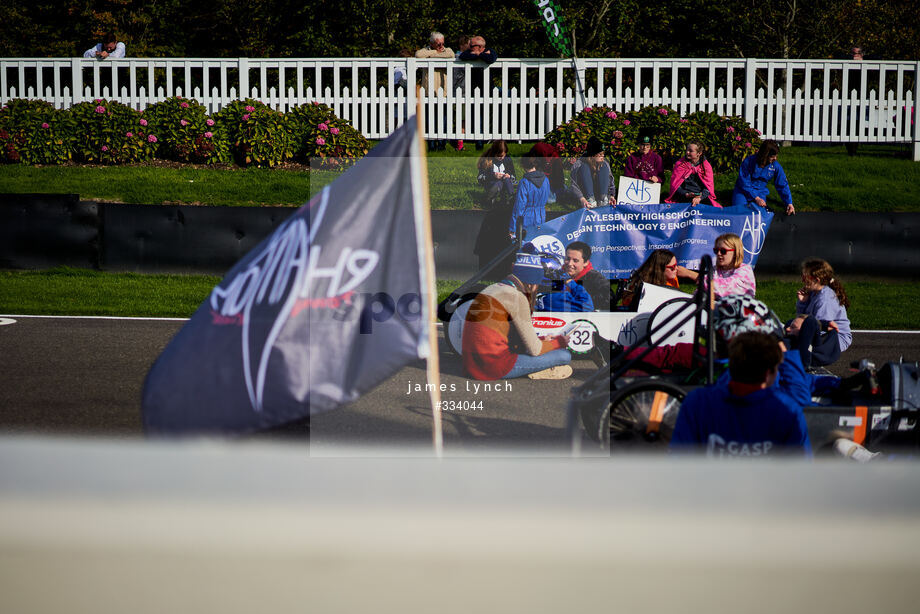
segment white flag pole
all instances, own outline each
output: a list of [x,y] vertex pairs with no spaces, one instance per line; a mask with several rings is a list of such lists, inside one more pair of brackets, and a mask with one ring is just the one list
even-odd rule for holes
[[420,180],[422,190],[421,224],[424,258],[422,264],[427,282],[427,287],[422,288],[423,299],[427,305],[424,311],[427,315],[429,330],[429,352],[426,360],[427,368],[427,379],[433,419],[432,428],[433,444],[436,456],[440,459],[443,455],[443,434],[440,408],[441,404],[438,338],[435,317],[437,310],[437,298],[430,213],[430,205],[426,149],[424,137],[422,107],[418,101],[416,109],[418,151]]

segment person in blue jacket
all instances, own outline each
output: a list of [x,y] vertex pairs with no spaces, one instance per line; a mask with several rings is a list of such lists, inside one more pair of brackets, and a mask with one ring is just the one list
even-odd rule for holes
[[[766,457],[784,454],[811,456],[811,446],[801,405],[775,384],[784,358],[780,343],[774,335],[754,331],[740,334],[729,343],[729,378],[713,385],[694,390],[685,398],[678,413],[670,443],[671,451],[700,451],[713,458],[746,457]],[[798,372],[804,374],[799,364]]]
[[543,294],[538,297],[535,304],[535,311],[592,312],[595,308],[592,297],[584,287],[573,280],[569,279],[564,281],[560,290]]
[[523,177],[519,182],[509,225],[509,233],[512,239],[515,237],[515,232],[518,219],[522,219],[524,228],[545,223],[546,215],[545,207],[550,195],[549,181],[542,168],[537,169],[539,158],[531,156],[529,152],[520,162],[525,173]]
[[773,140],[764,140],[757,154],[746,157],[741,164],[732,197],[732,206],[755,204],[762,208],[766,208],[766,198],[769,193],[768,182],[772,181],[780,197],[785,205],[787,215],[794,215],[795,211],[787,178],[784,170],[777,160],[779,151],[779,144]]

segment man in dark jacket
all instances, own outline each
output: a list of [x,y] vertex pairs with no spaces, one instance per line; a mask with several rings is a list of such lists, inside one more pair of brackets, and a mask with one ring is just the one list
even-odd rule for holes
[[564,271],[571,279],[585,288],[592,298],[595,309],[606,311],[610,309],[611,291],[610,281],[602,274],[595,270],[590,262],[591,250],[589,245],[579,240],[566,246],[566,255],[564,263]]
[[[470,67],[470,87],[471,93],[478,87],[480,99],[487,99],[491,94],[491,88],[485,77],[485,70],[487,66],[495,62],[498,57],[496,52],[486,48],[485,38],[478,36],[472,36],[469,41],[469,48],[458,55],[457,60],[465,62],[477,62]],[[483,140],[476,139],[476,149],[480,151],[483,147]],[[474,132],[480,127],[472,126]],[[484,107],[480,106],[480,114]]]

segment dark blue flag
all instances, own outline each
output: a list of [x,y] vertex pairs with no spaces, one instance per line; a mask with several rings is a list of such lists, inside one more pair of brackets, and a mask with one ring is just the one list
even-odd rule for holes
[[161,354],[146,377],[142,402],[144,427],[149,434],[244,433],[275,427],[351,402],[406,364],[430,354],[428,292],[434,286],[426,265],[427,204],[414,117],[303,207],[231,269]]

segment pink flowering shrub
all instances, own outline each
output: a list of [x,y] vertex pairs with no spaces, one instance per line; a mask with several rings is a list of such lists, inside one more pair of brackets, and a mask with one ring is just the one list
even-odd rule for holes
[[0,109],[0,163],[59,164],[71,161],[100,164],[121,164],[147,161],[156,157],[191,163],[237,162],[242,165],[275,166],[296,157],[307,164],[319,158],[323,167],[344,166],[368,153],[368,141],[346,121],[339,118],[326,105],[310,104],[295,108],[286,114],[279,113],[254,100],[235,101],[210,118],[203,106],[195,100],[173,97],[139,112],[120,103],[100,99],[84,102],[65,110],[57,110],[49,103],[32,100],[12,100]]
[[232,158],[237,164],[245,166],[249,165],[274,167],[291,159],[294,154],[294,144],[289,122],[286,116],[253,99],[247,99],[243,101],[235,101],[231,103],[214,116],[215,126],[224,130],[228,137]]
[[736,171],[745,156],[756,151],[760,144],[759,134],[740,118],[722,118],[713,113],[695,113],[683,118],[672,108],[661,106],[651,106],[621,114],[607,107],[587,107],[568,122],[557,127],[545,136],[545,140],[555,146],[563,156],[578,156],[583,152],[589,138],[595,136],[607,145],[607,158],[615,175],[621,173],[627,156],[638,148],[639,132],[651,135],[655,150],[662,156],[666,169],[670,169],[675,161],[684,154],[686,142],[692,139],[699,139],[706,145],[707,157],[716,172]]
[[714,113],[697,112],[687,116],[694,128],[694,136],[705,144],[707,158],[717,173],[737,171],[744,158],[758,150],[762,141],[757,130],[751,127],[743,118],[736,116],[722,117]]
[[76,104],[67,111],[73,118],[76,129],[72,153],[75,160],[82,162],[108,164],[118,164],[139,162],[152,159],[156,151],[156,146],[147,139],[149,132],[142,122],[139,112],[118,102],[99,99],[94,101]]
[[347,121],[339,118],[334,114],[331,108],[326,105],[313,102],[295,107],[288,112],[295,144],[295,155],[298,160],[323,168],[341,168],[349,165],[366,154],[368,150],[367,139]]
[[0,109],[0,162],[11,162],[27,164],[59,164],[71,159],[75,131],[72,118],[68,113],[56,110],[51,104],[43,101],[15,99],[11,101]]
[[[215,121],[207,117],[206,107],[196,101],[177,97],[173,97],[148,107],[145,112],[145,117],[150,123],[151,131],[157,135],[157,157],[182,162],[214,164],[231,160],[229,141],[219,128],[214,128]],[[210,138],[203,135],[207,132],[211,132]]]

